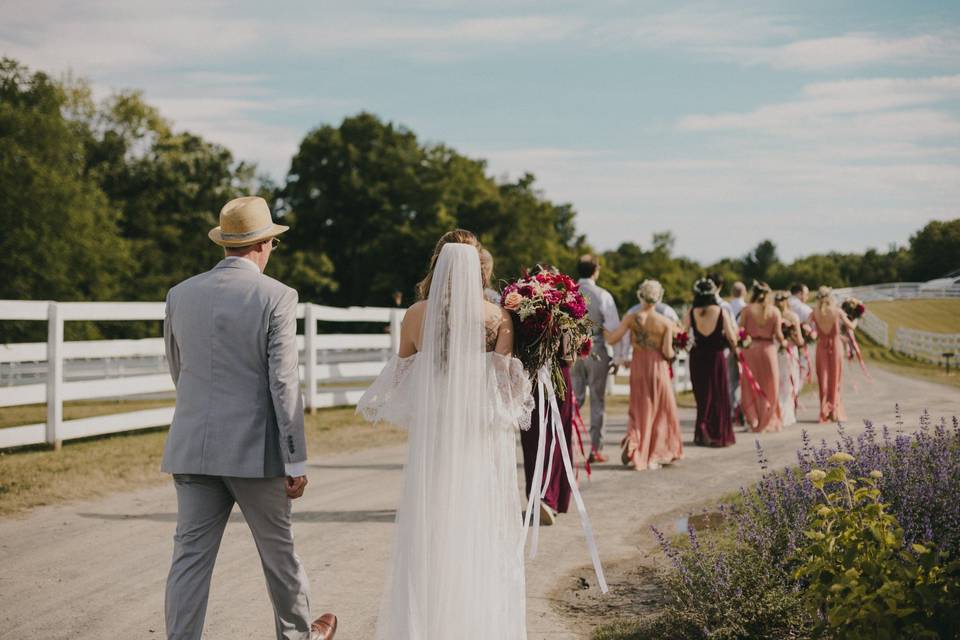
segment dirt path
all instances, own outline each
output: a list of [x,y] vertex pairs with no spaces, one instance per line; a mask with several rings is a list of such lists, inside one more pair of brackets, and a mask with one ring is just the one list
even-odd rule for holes
[[[0,638],[104,640],[163,637],[163,586],[171,552],[175,518],[175,498],[171,484],[153,489],[114,495],[105,499],[40,509],[25,517],[0,520]],[[398,497],[403,447],[391,447],[332,457],[317,455],[310,463],[311,486],[294,508],[298,549],[312,579],[314,610],[334,610],[341,618],[340,640],[363,640],[371,637]],[[762,472],[756,463],[755,436],[739,433],[737,446],[721,450],[687,447],[685,460],[662,471],[634,473],[613,465],[600,466],[583,489],[605,564],[612,566],[650,546],[648,523],[662,522],[754,480]],[[244,523],[236,512],[226,532],[216,569],[207,621],[207,639],[272,639],[272,619],[257,554]],[[589,561],[575,514],[564,517],[557,526],[542,529],[540,557],[528,563],[529,640],[588,638],[592,622],[562,614],[556,605],[555,594]],[[894,403],[900,402],[908,430],[925,407],[936,417],[960,415],[960,394],[956,390],[874,370],[875,384],[860,384],[860,394],[848,393],[849,433],[859,433],[863,417],[894,426]],[[773,467],[792,463],[804,427],[818,437],[834,438],[835,428],[808,423],[759,437]],[[614,444],[626,429],[624,416],[611,416],[608,438]],[[692,441],[692,411],[683,410],[685,442]],[[814,398],[806,397],[801,419],[814,420]]]

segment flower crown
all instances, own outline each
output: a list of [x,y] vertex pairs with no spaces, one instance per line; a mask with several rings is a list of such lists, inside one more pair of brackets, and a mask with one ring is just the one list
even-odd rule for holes
[[701,278],[694,283],[693,292],[699,295],[716,295],[718,292],[718,288],[715,282],[709,278]]

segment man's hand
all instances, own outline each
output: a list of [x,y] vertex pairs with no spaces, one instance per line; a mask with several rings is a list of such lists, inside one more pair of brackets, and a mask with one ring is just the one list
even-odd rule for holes
[[296,499],[302,496],[308,481],[306,476],[299,476],[295,477],[287,476],[285,482],[285,487],[288,498],[292,499]]
[[608,374],[616,376],[619,372],[620,366],[619,362],[611,361],[608,368]]

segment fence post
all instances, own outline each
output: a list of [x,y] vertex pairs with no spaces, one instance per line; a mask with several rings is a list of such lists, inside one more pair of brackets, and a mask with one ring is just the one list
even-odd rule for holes
[[304,347],[305,369],[306,405],[310,414],[316,414],[316,404],[315,399],[317,391],[317,329],[316,308],[312,303],[307,303],[305,308],[304,327],[305,349]]
[[393,309],[390,314],[390,346],[393,353],[398,353],[400,344],[400,334],[401,322],[399,310]]
[[45,442],[55,450],[60,450],[62,444],[61,431],[63,417],[62,413],[64,321],[60,314],[57,303],[51,302],[48,308],[47,367],[47,387],[46,392],[47,414],[45,433]]

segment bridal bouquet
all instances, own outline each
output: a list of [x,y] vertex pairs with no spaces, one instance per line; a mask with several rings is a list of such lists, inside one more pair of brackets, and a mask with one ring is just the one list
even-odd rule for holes
[[863,302],[857,298],[849,297],[842,303],[841,307],[850,320],[856,320],[860,318],[864,315],[866,308]]
[[516,328],[515,353],[532,378],[545,366],[549,366],[553,383],[558,397],[565,397],[566,388],[558,357],[562,349],[569,348],[573,353],[588,354],[589,347],[583,343],[590,343],[592,322],[587,318],[587,306],[577,284],[569,277],[560,273],[543,272],[533,276],[526,275],[504,288],[501,298],[501,306],[512,314]]

